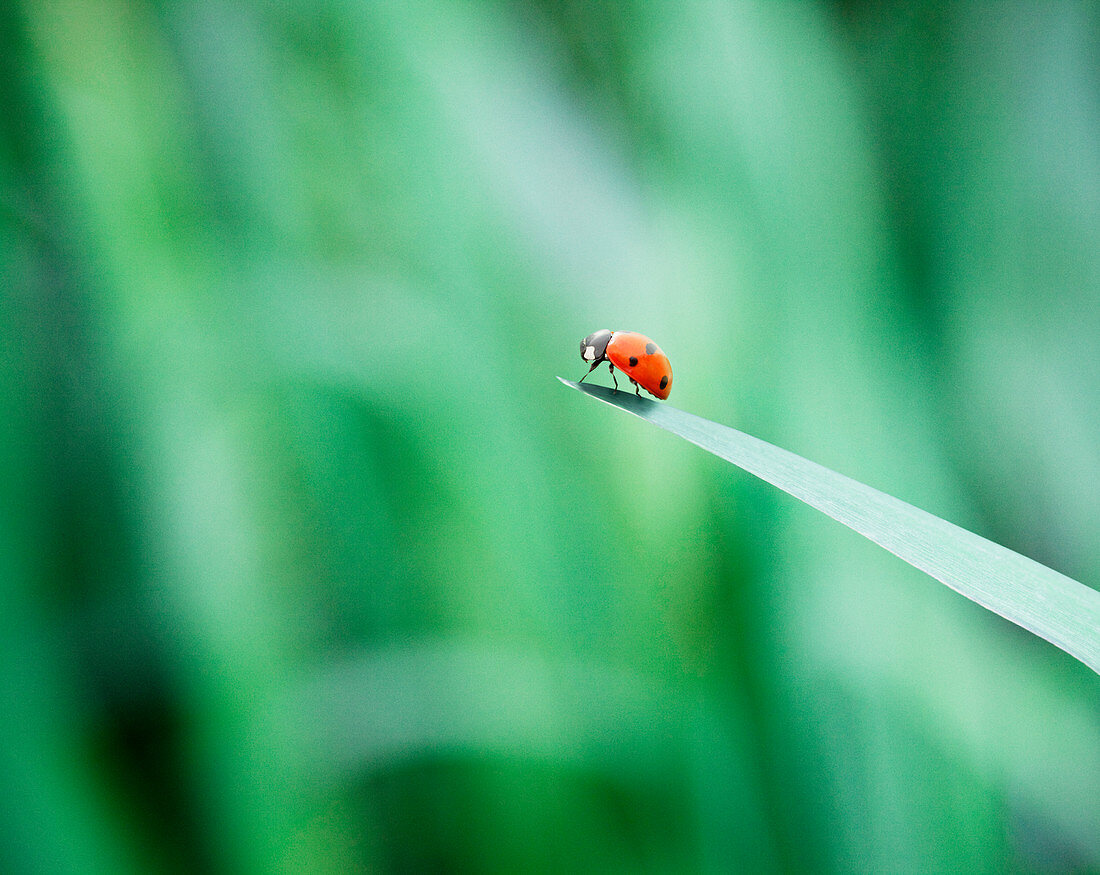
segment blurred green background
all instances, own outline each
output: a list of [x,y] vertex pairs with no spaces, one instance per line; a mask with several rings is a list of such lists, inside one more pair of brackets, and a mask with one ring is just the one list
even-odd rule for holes
[[7,872],[526,871],[1100,871],[1100,679],[1060,651],[995,617],[838,525],[683,442],[563,388],[554,376],[581,377],[578,340],[598,327],[639,329],[660,342],[677,371],[672,404],[768,439],[975,530],[1090,584],[1100,571],[1100,10],[1095,4],[411,2],[37,2],[2,5],[0,191],[0,600],[0,868]]

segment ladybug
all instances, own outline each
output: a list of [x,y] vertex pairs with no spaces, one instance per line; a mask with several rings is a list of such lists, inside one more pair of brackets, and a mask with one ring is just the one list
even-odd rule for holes
[[635,386],[635,392],[640,398],[639,386],[663,401],[670,393],[673,377],[670,362],[661,349],[649,338],[639,333],[626,331],[611,331],[604,328],[589,335],[580,342],[581,359],[592,363],[590,369],[579,382],[583,380],[604,361],[608,362],[610,371],[617,391],[616,368],[623,372]]

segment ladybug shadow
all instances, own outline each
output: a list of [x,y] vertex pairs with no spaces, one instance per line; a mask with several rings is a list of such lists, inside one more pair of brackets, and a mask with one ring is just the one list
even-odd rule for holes
[[623,389],[615,389],[596,384],[580,383],[563,378],[559,376],[559,380],[566,385],[576,389],[597,399],[632,412],[639,413],[651,411],[661,406],[657,400],[644,397]]

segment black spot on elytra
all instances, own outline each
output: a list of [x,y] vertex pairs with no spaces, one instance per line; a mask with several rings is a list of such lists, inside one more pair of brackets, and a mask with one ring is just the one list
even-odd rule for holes
[[652,342],[647,342],[645,349],[645,353],[648,355],[652,355],[656,353],[658,348],[656,344]]
[[668,383],[668,376],[662,376],[660,383],[660,389],[663,390],[667,387]]
[[629,359],[629,366],[633,367],[637,366],[638,362],[638,357],[631,356]]

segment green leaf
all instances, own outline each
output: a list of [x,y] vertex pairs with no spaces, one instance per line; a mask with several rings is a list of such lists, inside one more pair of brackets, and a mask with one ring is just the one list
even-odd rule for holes
[[1100,673],[1100,592],[1015,552],[873,488],[747,434],[626,391],[618,392],[602,386],[575,383],[558,377],[565,384],[671,432],[765,480],[856,531],[975,602],[1046,639]]

